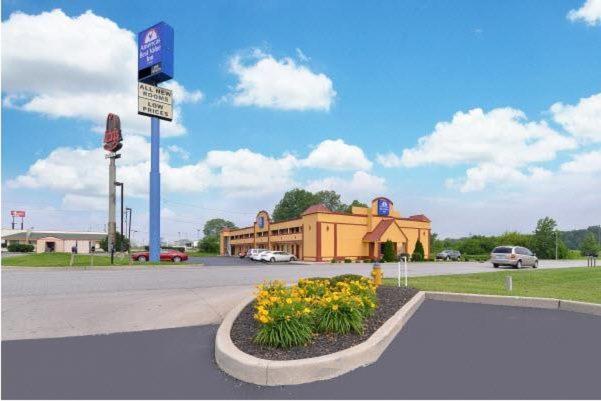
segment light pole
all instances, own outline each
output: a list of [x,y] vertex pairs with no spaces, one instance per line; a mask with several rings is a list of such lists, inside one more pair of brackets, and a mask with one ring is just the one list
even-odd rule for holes
[[115,181],[115,186],[119,186],[120,188],[120,206],[121,210],[120,223],[120,229],[121,239],[119,249],[120,252],[124,251],[123,250],[123,239],[125,238],[124,231],[124,197],[123,199],[124,191],[124,183]]
[[128,234],[129,248],[131,248],[131,228],[132,212],[132,208],[128,207],[126,209],[126,213],[128,216],[127,223],[128,221]]

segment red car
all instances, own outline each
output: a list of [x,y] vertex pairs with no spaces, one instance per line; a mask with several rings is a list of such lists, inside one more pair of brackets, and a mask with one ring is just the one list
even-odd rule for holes
[[[160,261],[170,261],[178,263],[179,262],[188,260],[188,256],[186,253],[171,249],[161,250],[160,257]],[[132,253],[132,259],[137,261],[144,262],[149,260],[149,251],[144,251],[142,252],[138,252]]]

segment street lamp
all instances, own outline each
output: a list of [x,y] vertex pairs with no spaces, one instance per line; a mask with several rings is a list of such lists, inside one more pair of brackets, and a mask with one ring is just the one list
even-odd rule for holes
[[124,184],[121,182],[114,181],[115,186],[119,186],[121,191],[120,196],[121,218],[120,226],[121,240],[119,250],[121,252],[123,251],[123,247],[124,231],[124,200],[123,196],[124,192]]

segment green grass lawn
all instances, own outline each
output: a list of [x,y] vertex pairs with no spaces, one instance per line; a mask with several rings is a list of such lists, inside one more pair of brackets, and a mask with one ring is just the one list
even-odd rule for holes
[[[39,254],[30,254],[19,256],[14,256],[2,258],[2,265],[13,267],[64,267],[69,266],[71,255],[70,253],[41,253]],[[77,254],[75,256],[73,266],[84,267],[89,267],[91,264],[91,255]],[[96,255],[93,258],[93,266],[110,266],[110,256]],[[113,265],[129,265],[129,261],[127,255],[120,257],[115,255]],[[159,263],[143,262],[134,261],[131,265],[158,265]],[[159,262],[160,264],[171,265],[175,264],[171,262]]]
[[219,253],[211,253],[199,251],[196,251],[192,252],[185,252],[189,255],[187,256],[200,257],[205,257],[220,256]]
[[[469,274],[414,277],[409,277],[408,282],[409,286],[422,290],[481,294],[522,296],[555,298],[597,303],[601,303],[601,268],[591,268],[532,269],[516,271],[516,270]],[[505,276],[512,276],[513,284],[513,292],[505,291]],[[397,285],[397,279],[386,278],[384,282],[388,285]]]

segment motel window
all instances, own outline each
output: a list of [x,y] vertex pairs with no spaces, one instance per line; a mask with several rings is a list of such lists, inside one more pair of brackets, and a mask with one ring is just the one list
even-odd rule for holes
[[276,229],[277,230],[272,230],[271,233],[271,235],[278,235],[278,230]]

